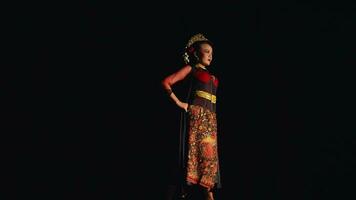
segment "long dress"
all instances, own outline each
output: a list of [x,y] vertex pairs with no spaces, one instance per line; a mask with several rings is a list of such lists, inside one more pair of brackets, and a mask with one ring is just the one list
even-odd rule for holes
[[196,67],[192,67],[191,76],[191,84],[187,100],[189,105],[185,121],[187,125],[184,129],[186,135],[184,136],[185,140],[182,144],[187,145],[187,148],[183,148],[184,156],[185,181],[189,184],[198,184],[209,189],[221,187],[218,151],[218,144],[217,140],[218,136],[217,130],[216,107],[216,94],[218,83],[218,79],[212,75],[207,70]]

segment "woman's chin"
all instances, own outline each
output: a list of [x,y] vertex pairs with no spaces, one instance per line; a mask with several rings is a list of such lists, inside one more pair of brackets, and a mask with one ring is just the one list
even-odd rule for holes
[[204,63],[201,64],[206,67],[210,66],[210,62],[206,62]]

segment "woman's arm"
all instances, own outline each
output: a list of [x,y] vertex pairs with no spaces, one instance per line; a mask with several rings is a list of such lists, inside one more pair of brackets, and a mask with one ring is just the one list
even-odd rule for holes
[[178,106],[186,111],[187,111],[188,107],[188,104],[184,102],[181,102],[178,97],[174,94],[172,90],[172,86],[179,81],[184,79],[190,72],[192,68],[191,67],[190,65],[186,65],[178,71],[166,77],[162,80],[162,85],[163,87],[166,91],[169,96],[176,104]]

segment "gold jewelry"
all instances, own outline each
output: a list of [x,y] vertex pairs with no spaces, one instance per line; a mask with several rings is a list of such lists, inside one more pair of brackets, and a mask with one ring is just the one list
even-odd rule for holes
[[205,69],[203,70],[207,70],[205,66],[201,66],[197,64],[196,66],[195,64],[195,67]]
[[204,98],[210,101],[211,101],[211,103],[215,104],[216,102],[216,96],[212,94],[201,90],[197,90],[196,93],[197,96]]
[[189,39],[189,40],[186,46],[187,49],[189,47],[196,42],[201,41],[209,41],[203,34],[199,33],[194,35]]

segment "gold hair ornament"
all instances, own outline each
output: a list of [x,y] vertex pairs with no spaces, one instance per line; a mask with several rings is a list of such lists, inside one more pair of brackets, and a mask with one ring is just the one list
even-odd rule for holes
[[185,53],[183,55],[184,62],[187,64],[189,63],[189,57],[188,52],[190,53],[194,52],[194,51],[193,47],[191,47],[195,42],[204,41],[209,41],[203,34],[199,33],[194,35],[189,39],[189,40],[186,46],[185,47]]

